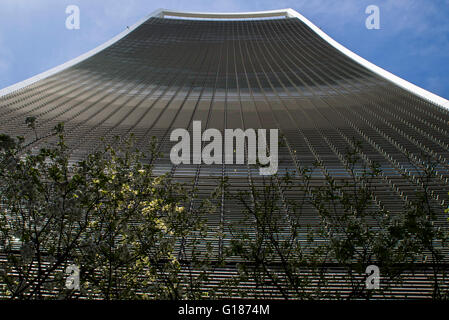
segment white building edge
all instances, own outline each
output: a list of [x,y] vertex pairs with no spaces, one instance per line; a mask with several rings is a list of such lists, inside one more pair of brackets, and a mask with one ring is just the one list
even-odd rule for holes
[[168,16],[172,17],[191,18],[214,19],[240,19],[259,18],[282,17],[291,17],[298,18],[332,46],[345,55],[376,74],[386,79],[404,89],[430,102],[449,110],[449,101],[444,98],[432,93],[409,82],[375,65],[351,51],[334,40],[301,14],[290,8],[277,10],[252,12],[232,13],[215,13],[174,11],[163,9],[159,9],[153,12],[135,24],[108,41],[92,50],[78,57],[35,76],[0,90],[0,97],[16,91],[55,74],[89,58],[123,38],[137,28],[151,17],[164,17]]

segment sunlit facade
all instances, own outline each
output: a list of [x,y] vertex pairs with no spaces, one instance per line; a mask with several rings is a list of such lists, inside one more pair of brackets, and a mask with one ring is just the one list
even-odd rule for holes
[[[358,140],[363,145],[360,155],[367,166],[374,162],[381,164],[382,174],[376,179],[376,200],[374,205],[394,213],[403,210],[408,201],[412,201],[420,186],[414,182],[427,158],[438,162],[437,173],[430,186],[435,207],[448,202],[449,182],[449,105],[447,101],[414,86],[361,59],[332,41],[308,21],[290,9],[270,12],[235,15],[182,13],[159,11],[127,30],[115,40],[83,57],[35,79],[2,91],[0,98],[0,120],[2,132],[31,139],[35,136],[25,125],[24,118],[36,116],[39,135],[46,135],[57,123],[64,122],[67,140],[75,160],[79,160],[108,142],[113,142],[115,136],[125,137],[134,134],[138,147],[145,148],[153,136],[157,138],[163,158],[156,163],[156,173],[171,172],[175,178],[197,188],[200,197],[206,197],[227,176],[231,190],[243,190],[262,181],[257,169],[247,165],[214,165],[196,164],[173,166],[169,157],[171,148],[170,133],[177,128],[191,129],[193,121],[201,121],[205,129],[263,128],[267,129],[278,128],[283,141],[279,146],[279,174],[288,171],[295,172],[318,163],[320,167],[313,171],[314,184],[320,184],[326,173],[341,179],[349,178],[344,155]],[[217,203],[217,210],[207,218],[216,256],[220,256],[229,239],[227,224],[241,220],[242,205],[224,198]],[[411,277],[409,282],[391,292],[395,295],[419,296],[428,284],[423,277]],[[216,268],[215,276],[221,279],[236,274],[235,263],[230,261],[228,266]],[[312,205],[303,209],[303,222],[312,225],[319,221]],[[299,200],[308,196],[297,189],[281,195],[286,198]],[[287,220],[287,215],[279,211],[279,221]],[[267,296],[279,294],[273,286]],[[448,218],[441,215],[441,224]],[[214,236],[219,229],[222,236]],[[421,289],[414,291],[421,282]],[[338,265],[332,272],[338,273]]]

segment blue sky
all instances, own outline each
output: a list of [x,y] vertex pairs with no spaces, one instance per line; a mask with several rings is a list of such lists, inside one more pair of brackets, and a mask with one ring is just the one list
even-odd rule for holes
[[[228,12],[270,10],[290,7],[301,13],[336,40],[364,58],[409,81],[448,99],[449,95],[449,0],[297,0],[293,1],[277,0],[239,0],[204,1],[200,0],[181,1],[171,0],[160,1],[148,0],[0,0],[0,89],[56,66],[90,50],[108,40],[156,9],[163,8],[178,10]],[[81,28],[77,30],[68,30],[65,26],[66,15],[65,10],[68,5],[79,5],[81,16]],[[366,17],[365,10],[368,5],[377,5],[380,9],[380,30],[368,30],[365,26]]]

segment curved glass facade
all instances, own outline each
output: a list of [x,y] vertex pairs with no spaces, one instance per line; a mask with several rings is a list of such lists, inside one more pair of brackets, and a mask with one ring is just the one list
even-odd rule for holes
[[[33,137],[23,122],[27,116],[37,117],[39,135],[46,135],[58,122],[65,122],[66,138],[76,161],[101,146],[100,136],[110,143],[115,136],[125,137],[133,133],[140,148],[148,145],[152,136],[157,137],[163,157],[156,165],[157,172],[170,172],[180,181],[188,182],[197,187],[200,197],[207,197],[224,177],[228,177],[231,190],[243,190],[262,182],[257,170],[247,165],[172,165],[169,156],[172,145],[169,133],[178,128],[191,129],[193,121],[201,121],[204,129],[262,128],[279,130],[283,142],[279,147],[279,174],[319,164],[312,176],[313,184],[321,184],[326,173],[343,180],[349,178],[344,155],[359,140],[362,145],[361,158],[368,165],[374,162],[381,164],[382,173],[376,180],[376,200],[373,205],[398,213],[415,197],[420,185],[414,182],[428,157],[439,163],[436,168],[437,175],[430,184],[435,207],[448,202],[449,182],[449,111],[403,89],[365,68],[330,45],[297,18],[253,20],[194,20],[159,18],[153,17],[119,41],[89,59],[18,91],[0,98],[0,121],[3,133]],[[218,210],[207,218],[211,231],[226,230],[226,225],[241,218],[241,205],[223,198]],[[313,224],[317,219],[315,209],[311,206],[304,209],[303,220]],[[230,236],[213,238],[217,256]],[[294,188],[282,196],[289,199],[300,199],[307,196]],[[234,272],[231,265],[216,272],[218,278]],[[444,225],[446,218],[442,216],[440,222]],[[280,221],[287,218],[279,213]]]

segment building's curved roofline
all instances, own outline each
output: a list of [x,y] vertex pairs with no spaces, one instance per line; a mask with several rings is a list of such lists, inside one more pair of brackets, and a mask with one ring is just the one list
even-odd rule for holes
[[160,17],[164,17],[168,16],[175,17],[192,18],[215,19],[252,19],[257,18],[280,17],[290,17],[290,9],[284,9],[264,11],[246,12],[226,12],[219,13],[203,12],[189,12],[169,10],[161,9],[157,16]]
[[401,78],[370,62],[348,49],[330,37],[319,28],[306,18],[294,10],[292,9],[287,9],[289,16],[298,18],[322,38],[339,51],[376,74],[392,82],[402,88],[444,108],[449,110],[449,101],[446,99],[428,91]]
[[217,19],[245,19],[275,17],[293,17],[299,19],[332,46],[345,55],[376,74],[388,80],[402,88],[421,97],[426,100],[449,110],[449,101],[446,99],[430,92],[407,81],[381,68],[361,57],[337,42],[325,33],[318,27],[309,20],[294,10],[290,8],[277,10],[249,12],[235,13],[216,13],[175,11],[163,9],[159,9],[153,12],[146,17],[105,43],[90,51],[78,57],[67,62],[35,76],[0,90],[0,97],[23,88],[35,82],[46,78],[85,60],[113,44],[121,39],[152,17],[163,17],[168,16],[188,18]]

